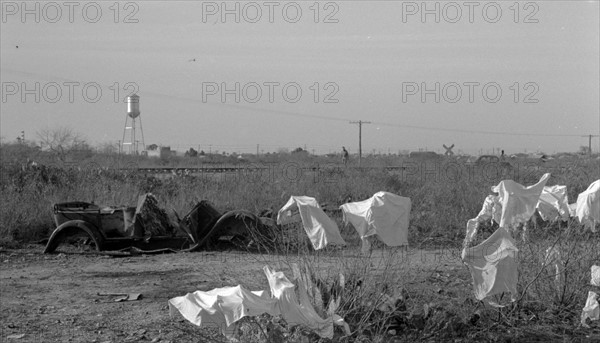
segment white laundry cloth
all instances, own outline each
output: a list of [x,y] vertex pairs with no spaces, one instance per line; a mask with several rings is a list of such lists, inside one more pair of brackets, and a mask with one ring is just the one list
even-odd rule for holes
[[499,193],[499,201],[502,206],[502,213],[499,225],[504,228],[527,222],[533,214],[543,189],[551,174],[547,173],[542,176],[539,182],[534,185],[526,187],[512,180],[506,180],[502,181],[496,186],[492,187],[492,191]]
[[[516,224],[528,221],[537,206],[539,207],[540,198],[545,184],[550,175],[545,173],[538,183],[532,186],[526,187],[511,180],[503,180],[498,185],[491,188],[492,191],[500,194],[487,196],[477,217],[467,220],[466,233],[463,245],[465,248],[472,241],[477,233],[480,224],[487,221],[492,220],[499,224],[502,227],[506,227]],[[546,208],[546,203],[552,203],[553,194],[563,190],[549,187],[550,194],[545,198],[543,207]],[[566,198],[566,186],[558,186],[564,187],[565,197]]]
[[198,326],[208,326],[212,324],[221,328],[223,334],[228,337],[232,337],[234,328],[231,324],[246,316],[254,316],[266,313],[273,315],[280,314],[276,299],[270,298],[269,294],[263,291],[253,292],[249,291],[239,285],[235,287],[230,287],[216,288],[208,292],[198,291],[183,296],[170,299],[169,303],[170,314],[172,317],[176,310],[183,315],[185,319]]
[[363,251],[369,247],[368,237],[375,235],[388,246],[399,246],[408,245],[408,231],[411,202],[410,198],[402,197],[392,193],[382,191],[375,194],[370,198],[366,200],[358,202],[347,203],[341,206],[344,216],[344,223],[352,223],[359,235],[363,243]]
[[479,213],[475,218],[468,220],[467,225],[467,230],[465,238],[464,246],[467,246],[474,238],[477,233],[480,223],[492,220],[499,222],[501,214],[501,205],[499,202],[499,197],[495,195],[488,195],[484,201],[482,208]]
[[600,266],[594,265],[591,268],[591,285],[600,287]]
[[312,330],[323,338],[333,339],[334,324],[343,327],[347,334],[351,334],[347,323],[338,315],[334,314],[324,319],[319,316],[311,304],[304,288],[300,287],[296,297],[295,286],[282,272],[275,272],[266,265],[263,269],[270,285],[270,293],[262,291],[250,292],[241,286],[217,288],[207,292],[199,291],[168,300],[171,316],[178,312],[186,319],[197,326],[218,325],[226,337],[231,338],[235,331],[234,323],[245,316],[256,316],[265,313],[275,316],[280,315],[292,326],[302,325]]
[[517,260],[518,250],[509,232],[504,228],[498,228],[490,237],[480,244],[474,247],[464,249],[462,258],[464,263],[468,266],[472,276],[475,295],[478,300],[482,300],[490,296],[504,292],[510,292],[512,296],[511,300],[516,301],[518,272],[517,265]]
[[572,203],[570,204],[569,205],[569,216],[571,217],[575,217],[576,215],[577,203]]
[[[305,291],[302,287],[298,288],[299,296],[297,297],[295,291],[295,285],[287,279],[283,273],[272,271],[267,265],[263,269],[267,277],[272,294],[278,301],[278,305],[282,316],[291,326],[303,325],[314,331],[322,337],[333,338],[333,317],[323,319],[319,316],[308,300],[309,298]],[[298,297],[302,300],[298,302]]]
[[593,321],[600,319],[600,305],[597,299],[599,295],[594,292],[589,290],[587,300],[585,306],[582,311],[581,318],[581,324],[585,327],[589,327],[586,323],[586,319],[588,318]]
[[576,215],[581,223],[586,225],[587,227],[591,227],[592,231],[595,232],[595,224],[600,221],[600,179],[593,182],[587,189],[587,190],[579,194],[577,200]]
[[[472,275],[476,299],[482,300],[490,296],[505,292],[511,292],[511,300],[515,300],[518,275],[517,262],[518,250],[511,235],[507,229],[521,223],[525,223],[529,220],[536,208],[545,185],[551,175],[547,173],[541,177],[539,182],[534,185],[526,187],[512,180],[503,180],[498,185],[491,188],[492,192],[498,193],[498,196],[491,195],[487,197],[478,216],[467,222],[467,230],[463,247],[462,256],[463,261],[469,268]],[[468,248],[468,244],[474,239],[480,222],[491,219],[497,222],[500,226],[490,237],[480,244],[474,247]],[[557,256],[552,254],[553,260]]]
[[[344,245],[346,244],[341,236],[337,224],[326,215],[320,207],[315,198],[304,196],[291,196],[287,203],[278,211],[277,223],[281,225],[297,222],[301,220],[305,231],[309,238],[315,250],[323,249],[328,244],[337,244]],[[296,208],[299,213],[295,213]]]
[[559,219],[565,220],[569,220],[569,209],[567,189],[566,186],[560,185],[555,185],[553,186],[546,186],[544,187],[540,196],[536,207],[542,219],[546,221],[551,221]]

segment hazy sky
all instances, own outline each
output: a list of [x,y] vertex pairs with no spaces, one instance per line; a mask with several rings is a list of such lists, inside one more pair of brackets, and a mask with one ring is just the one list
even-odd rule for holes
[[[1,135],[4,141],[12,141],[24,130],[27,139],[35,139],[35,132],[45,127],[67,126],[85,135],[92,143],[116,142],[122,138],[126,111],[124,100],[132,88],[124,89],[126,83],[134,83],[140,96],[145,143],[167,145],[183,150],[189,147],[254,153],[257,143],[264,152],[301,146],[319,152],[340,151],[343,144],[353,153],[358,150],[358,126],[348,122],[361,120],[373,122],[363,126],[363,151],[395,152],[423,148],[443,152],[442,144],[456,144],[455,152],[477,153],[497,147],[508,151],[574,151],[589,141],[581,135],[600,134],[600,26],[598,1],[545,1],[523,2],[427,2],[423,9],[420,1],[365,1],[227,2],[191,1],[145,1],[121,2],[117,9],[113,1],[79,2],[28,2],[28,8],[21,8],[21,2],[2,1],[0,72],[2,84]],[[599,138],[594,138],[593,149],[600,149]]]

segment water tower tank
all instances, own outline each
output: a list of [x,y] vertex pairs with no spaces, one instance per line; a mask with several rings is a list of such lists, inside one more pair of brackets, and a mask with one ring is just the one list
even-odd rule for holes
[[140,115],[139,104],[139,99],[140,97],[135,94],[134,95],[128,96],[126,102],[127,100],[127,115],[132,118],[136,118]]

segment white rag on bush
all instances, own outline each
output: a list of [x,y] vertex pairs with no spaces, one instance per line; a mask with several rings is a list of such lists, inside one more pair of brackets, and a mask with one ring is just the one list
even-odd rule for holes
[[375,235],[388,246],[399,246],[408,245],[408,234],[409,218],[411,207],[411,199],[406,197],[402,197],[392,193],[382,191],[375,194],[370,198],[366,200],[358,202],[347,203],[341,206],[344,216],[344,223],[352,223],[359,235],[363,243],[363,252],[368,251],[370,244],[367,237]]
[[[304,196],[291,196],[289,200],[278,212],[277,223],[280,225],[298,222],[301,220],[305,231],[309,238],[315,250],[323,249],[328,244],[337,244],[344,245],[346,244],[341,236],[337,224],[326,215],[320,207],[315,198]],[[300,213],[294,213],[296,209]]]
[[510,292],[512,297],[511,301],[516,301],[518,272],[517,267],[517,260],[518,250],[511,235],[506,229],[501,227],[496,230],[490,237],[480,244],[474,247],[464,249],[462,256],[464,263],[468,266],[472,276],[475,295],[478,300],[482,300],[490,296],[506,292]]
[[[581,323],[584,327],[588,327],[586,320],[588,318],[593,321],[596,320],[600,320],[600,305],[598,301],[597,302],[598,296],[594,291],[589,291],[587,300],[585,305],[582,311],[581,318]],[[600,286],[600,266],[594,265],[591,268],[591,284],[594,286]]]
[[317,333],[320,337],[333,339],[333,324],[343,326],[347,334],[351,334],[348,326],[340,316],[333,313],[338,308],[332,308],[328,317],[324,319],[319,316],[311,304],[304,288],[298,287],[298,297],[296,296],[295,285],[281,272],[276,272],[265,266],[263,270],[268,280],[270,288],[270,294],[264,291],[250,292],[242,286],[217,288],[207,292],[198,291],[179,297],[173,298],[168,301],[171,317],[178,311],[185,319],[198,326],[216,325],[221,328],[223,334],[228,338],[232,338],[235,332],[235,322],[246,316],[256,316],[265,313],[275,316],[281,315],[290,326],[302,325]]
[[539,182],[534,185],[526,187],[512,180],[506,180],[502,181],[496,186],[492,187],[493,192],[499,193],[499,201],[502,206],[502,212],[499,224],[500,227],[507,228],[518,224],[525,223],[531,218],[535,210],[545,185],[550,177],[550,173],[546,173],[541,178]]
[[594,265],[591,268],[591,285],[600,287],[600,266]]
[[[272,296],[277,299],[281,315],[285,319],[287,323],[293,326],[300,325],[307,327],[318,334],[321,337],[333,339],[333,324],[344,326],[348,335],[350,329],[341,317],[333,313],[329,313],[330,317],[323,319],[319,316],[310,302],[309,297],[304,287],[298,287],[298,298],[296,295],[294,284],[287,279],[283,272],[278,272],[272,271],[267,265],[263,269],[267,277],[271,291]],[[338,308],[332,308],[333,312]]]
[[[516,300],[518,272],[517,258],[518,250],[508,229],[512,228],[519,224],[527,222],[533,214],[540,199],[541,194],[551,174],[547,173],[541,177],[539,182],[534,185],[526,187],[512,180],[504,180],[490,189],[499,195],[491,195],[486,198],[481,210],[477,217],[467,221],[467,229],[462,254],[462,260],[468,266],[472,276],[476,299],[482,300],[490,296],[510,291],[512,301]],[[479,245],[469,248],[469,244],[475,237],[479,224],[490,219],[497,221],[500,227],[487,239]],[[491,305],[498,305],[489,301]]]
[[575,216],[579,218],[580,223],[587,225],[585,226],[591,228],[592,232],[595,232],[595,226],[597,222],[600,222],[600,179],[592,183],[587,189],[587,190],[579,194],[577,199],[577,203]]
[[[473,240],[481,223],[492,220],[499,224],[502,227],[510,227],[520,223],[525,223],[530,219],[539,203],[541,194],[550,175],[551,174],[545,173],[538,183],[534,185],[526,187],[511,180],[503,180],[496,186],[491,187],[492,192],[499,193],[498,195],[488,195],[484,201],[482,208],[478,215],[474,218],[467,221],[466,233],[464,243],[465,248]],[[549,198],[545,198],[551,202]],[[553,191],[553,188],[548,189]]]
[[565,185],[555,185],[553,186],[545,186],[543,189],[536,207],[541,218],[546,221],[553,221],[558,219],[567,220],[569,219],[569,209],[567,189]]
[[570,217],[575,217],[576,215],[576,213],[577,203],[573,203],[569,204],[569,213]]
[[585,306],[582,311],[581,318],[581,324],[585,327],[590,327],[586,323],[586,319],[588,318],[592,321],[600,319],[600,305],[597,299],[599,295],[594,292],[589,290],[587,300]]
[[467,230],[465,238],[465,247],[472,241],[477,233],[480,223],[488,222],[491,220],[498,222],[500,221],[501,211],[501,205],[499,201],[499,197],[495,195],[488,195],[484,201],[482,208],[479,213],[476,217],[467,221]]

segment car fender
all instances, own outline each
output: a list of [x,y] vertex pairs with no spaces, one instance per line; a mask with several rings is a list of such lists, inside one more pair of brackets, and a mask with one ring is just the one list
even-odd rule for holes
[[101,251],[104,243],[104,237],[100,231],[94,226],[82,220],[71,220],[62,224],[53,231],[45,248],[44,253],[52,253],[59,246],[63,239],[76,233],[81,232],[88,234],[95,244],[97,251]]
[[242,210],[236,210],[227,212],[220,217],[214,224],[210,230],[205,236],[200,238],[200,240],[197,245],[197,247],[201,247],[212,237],[217,234],[221,231],[226,229],[228,225],[234,222],[245,225],[249,223],[258,227],[262,227],[262,223],[259,217],[248,211]]

